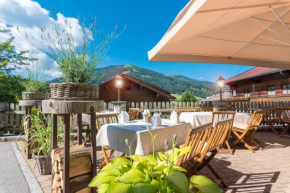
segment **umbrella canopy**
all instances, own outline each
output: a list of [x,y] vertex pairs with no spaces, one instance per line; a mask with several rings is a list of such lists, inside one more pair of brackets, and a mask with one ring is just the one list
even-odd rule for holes
[[191,0],[178,15],[171,26],[157,45],[153,49],[148,52],[149,60],[154,61],[189,62],[235,64],[255,66],[270,67],[284,69],[290,69],[290,0]]

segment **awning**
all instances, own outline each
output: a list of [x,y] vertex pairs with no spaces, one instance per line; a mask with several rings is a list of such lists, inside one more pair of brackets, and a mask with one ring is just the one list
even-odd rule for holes
[[147,53],[150,61],[210,63],[233,64],[268,67],[284,69],[290,69],[290,0],[191,0],[178,15],[169,29],[157,45]]

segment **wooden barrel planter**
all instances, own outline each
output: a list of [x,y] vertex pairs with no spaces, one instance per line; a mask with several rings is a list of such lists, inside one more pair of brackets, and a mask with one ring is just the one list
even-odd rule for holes
[[54,83],[50,84],[50,86],[51,98],[57,100],[94,100],[99,99],[99,86],[95,85],[80,83],[67,82],[65,83]]
[[22,92],[22,99],[25,100],[48,100],[50,96],[50,94],[48,93],[40,93],[26,92]]

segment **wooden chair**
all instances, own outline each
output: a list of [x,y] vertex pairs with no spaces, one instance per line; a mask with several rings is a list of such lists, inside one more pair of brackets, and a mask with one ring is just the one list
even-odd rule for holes
[[279,107],[275,108],[276,112],[280,122],[281,122],[284,130],[283,131],[281,135],[280,134],[280,138],[281,136],[282,138],[285,133],[285,132],[289,130],[290,126],[290,107]]
[[232,131],[233,123],[235,115],[235,112],[233,111],[215,111],[217,112],[213,112],[212,121],[212,125],[214,126],[217,122],[229,119],[232,119],[231,128],[230,127],[230,132],[228,132],[228,136],[226,138],[224,146],[225,146],[225,150],[229,151],[232,156],[233,154],[233,152],[230,146],[229,141],[230,136]]
[[129,112],[138,112],[139,113],[140,112],[140,108],[129,108]]
[[[116,113],[111,113],[113,114],[100,114],[96,115],[96,126],[98,131],[100,131],[101,126],[105,124],[117,123],[119,122],[118,117]],[[107,146],[101,146],[104,158],[103,162],[102,162],[100,167],[102,168],[105,165],[109,163],[109,160],[112,156],[115,151],[116,150],[111,149]],[[110,151],[107,155],[106,150],[108,150]]]
[[267,108],[262,110],[266,111],[265,112],[265,114],[264,118],[267,123],[269,127],[265,130],[271,129],[274,133],[278,135],[278,133],[274,127],[275,124],[279,124],[280,122],[279,116],[277,114],[275,108]]
[[[192,148],[190,152],[183,156],[179,158],[176,164],[179,166],[184,167],[187,171],[186,175],[189,177],[194,174],[198,174],[201,169],[206,166],[210,169],[217,179],[219,179],[224,187],[228,187],[225,183],[221,178],[210,165],[209,163],[219,151],[226,139],[228,134],[230,131],[231,125],[233,121],[232,119],[224,120],[216,123],[215,127],[212,126],[212,122],[195,128],[188,131],[187,137],[185,142],[184,147],[191,146]],[[206,155],[210,155],[207,158]]]
[[[139,118],[140,108],[129,108],[129,112],[128,110],[129,113],[128,114],[132,112],[136,112],[136,120]],[[130,115],[129,114],[129,116],[130,116]],[[133,116],[133,115],[132,114],[132,116]],[[134,119],[133,118],[133,120],[134,120]]]
[[260,141],[255,138],[254,135],[258,128],[262,120],[265,113],[265,111],[255,111],[253,114],[251,119],[248,125],[240,124],[234,124],[233,127],[233,131],[232,129],[233,136],[237,139],[230,145],[233,146],[239,144],[237,143],[242,143],[253,153],[255,152],[252,148],[248,143],[249,140],[253,142],[261,151],[262,149],[260,145],[259,146]]
[[131,111],[133,112],[127,112],[127,113],[129,116],[129,121],[135,120],[139,120],[138,119],[139,112],[135,111]]

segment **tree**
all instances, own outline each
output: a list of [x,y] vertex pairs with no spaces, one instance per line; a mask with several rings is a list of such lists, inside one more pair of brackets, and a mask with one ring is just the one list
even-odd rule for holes
[[12,75],[8,74],[0,73],[0,101],[2,102],[15,103],[19,101],[20,98],[21,100],[21,95],[22,91],[24,91],[25,87],[24,89],[23,83],[26,82],[24,78],[18,75]]
[[[17,52],[16,53],[15,47],[12,43],[14,39],[14,37],[10,37],[9,39],[5,41],[0,43],[0,73],[1,73],[13,70],[19,68],[23,65],[28,65],[29,63],[27,62],[37,60],[34,58],[27,57],[24,55],[30,52],[28,50]],[[6,33],[10,31],[6,29],[0,29],[0,33]],[[7,65],[10,64],[10,66]]]
[[182,93],[180,101],[183,102],[196,102],[197,100],[193,94],[189,91],[186,91]]

